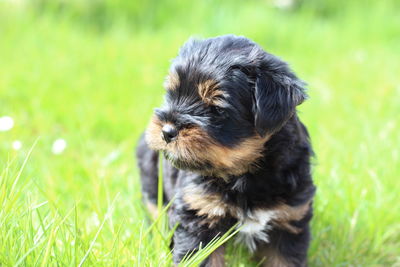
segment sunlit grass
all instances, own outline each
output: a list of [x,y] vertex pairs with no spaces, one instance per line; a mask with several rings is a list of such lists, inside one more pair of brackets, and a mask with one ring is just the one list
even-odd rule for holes
[[[300,116],[309,129],[316,153],[314,176],[318,189],[315,205],[315,215],[312,226],[314,238],[310,252],[310,266],[400,266],[400,213],[397,207],[400,201],[399,134],[400,129],[398,116],[400,103],[399,69],[400,65],[400,19],[391,2],[376,1],[368,7],[351,5],[335,16],[323,17],[307,9],[287,12],[277,10],[250,0],[240,8],[240,13],[234,12],[236,5],[213,6],[213,15],[207,16],[207,5],[198,4],[199,14],[191,17],[178,7],[176,16],[157,16],[159,23],[148,28],[117,19],[103,31],[64,15],[60,17],[47,12],[37,17],[24,9],[11,11],[7,5],[0,5],[0,117],[9,116],[13,121],[13,127],[0,132],[0,265],[46,266],[51,265],[82,266],[156,266],[171,264],[169,243],[172,233],[168,228],[165,212],[155,223],[150,221],[140,201],[140,189],[133,151],[138,137],[143,130],[153,109],[162,101],[162,82],[171,59],[176,55],[178,47],[191,35],[211,36],[226,33],[243,34],[258,42],[267,50],[284,58],[309,85],[310,99],[300,107]],[[230,246],[227,258],[231,266],[248,266],[249,256],[243,248]],[[66,146],[56,155],[52,149],[57,140],[64,140]],[[14,148],[15,140],[20,142],[19,149]],[[191,260],[197,263],[204,254]]]

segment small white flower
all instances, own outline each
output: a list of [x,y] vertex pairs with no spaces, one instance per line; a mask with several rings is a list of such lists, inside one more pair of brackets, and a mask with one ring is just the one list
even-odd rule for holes
[[7,131],[13,128],[14,124],[14,120],[11,117],[7,116],[2,116],[4,117],[0,117],[0,131]]
[[52,146],[52,152],[57,155],[63,153],[63,152],[67,146],[67,142],[64,139],[60,138],[55,140]]
[[22,147],[22,142],[18,140],[15,140],[12,144],[12,148],[17,151],[21,149]]

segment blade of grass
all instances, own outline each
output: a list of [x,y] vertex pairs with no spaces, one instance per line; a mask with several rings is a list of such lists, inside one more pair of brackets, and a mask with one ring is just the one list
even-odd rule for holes
[[88,257],[103,227],[108,218],[111,216],[111,212],[114,206],[116,200],[119,195],[119,193],[118,193],[112,202],[108,210],[105,215],[103,220],[92,241],[91,242],[89,247],[84,256],[80,262],[78,266],[79,267],[81,267]]
[[39,139],[38,137],[34,142],[30,149],[29,150],[27,155],[24,160],[22,165],[17,174],[16,178],[15,178],[13,183],[9,192],[9,196],[12,196],[16,186],[26,165],[28,160],[29,159],[31,154]]
[[196,266],[198,265],[208,257],[211,253],[224,244],[240,231],[240,229],[239,224],[237,224],[232,227],[223,235],[214,237],[204,248],[200,248],[193,254],[194,249],[192,252],[189,252],[190,256],[186,257],[182,261],[178,266],[186,267],[195,265]]

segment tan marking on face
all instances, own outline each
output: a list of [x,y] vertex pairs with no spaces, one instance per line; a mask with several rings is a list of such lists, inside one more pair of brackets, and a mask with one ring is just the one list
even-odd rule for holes
[[294,265],[286,261],[280,253],[271,247],[269,246],[263,246],[258,249],[256,253],[256,257],[262,260],[262,266],[265,267],[295,267]]
[[275,225],[288,231],[292,233],[297,234],[301,232],[301,229],[290,224],[291,221],[298,221],[304,218],[304,217],[307,213],[309,211],[310,207],[311,200],[300,206],[290,206],[286,204],[282,204],[275,208],[277,212],[278,216],[274,222]]
[[162,132],[163,122],[160,121],[157,117],[158,116],[153,116],[150,121],[145,133],[145,139],[150,148],[154,150],[161,150],[165,149],[166,145],[166,142],[161,138]]
[[208,135],[205,131],[198,127],[194,127],[187,129],[183,129],[179,134],[176,146],[178,154],[189,161],[191,160],[201,162],[207,161],[213,164],[216,172],[211,174],[223,174],[240,175],[250,170],[255,162],[262,156],[262,152],[264,148],[264,144],[268,139],[269,137],[262,138],[258,136],[251,137],[245,140],[233,147],[226,147],[219,144]]
[[199,94],[202,99],[202,101],[208,105],[214,105],[218,106],[223,104],[221,98],[223,95],[223,91],[219,90],[218,89],[218,84],[216,81],[212,80],[207,80],[197,85],[199,86],[198,87],[198,92]]
[[224,246],[220,246],[214,251],[212,253],[209,257],[209,266],[216,267],[224,267],[225,265],[225,257],[224,259],[225,250]]
[[226,147],[219,144],[201,128],[197,126],[183,129],[179,131],[178,136],[175,141],[167,144],[161,137],[162,126],[166,124],[162,122],[154,115],[146,131],[146,140],[150,148],[157,150],[165,150],[180,159],[189,162],[210,162],[213,166],[212,170],[205,170],[204,174],[225,177],[229,175],[239,175],[250,171],[256,167],[257,159],[261,158],[264,147],[264,143],[268,140],[270,136],[262,137],[255,135],[245,140],[233,147]]
[[175,72],[170,72],[166,77],[164,81],[164,88],[166,88],[168,90],[175,90],[179,87],[180,83],[180,80],[178,74]]

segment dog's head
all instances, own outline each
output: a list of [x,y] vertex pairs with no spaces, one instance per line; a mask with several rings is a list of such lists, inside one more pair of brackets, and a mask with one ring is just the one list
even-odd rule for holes
[[202,40],[191,39],[183,45],[178,56],[173,62],[165,82],[166,93],[164,106],[156,110],[146,133],[146,141],[152,149],[163,151],[168,159],[178,168],[196,171],[206,175],[216,175],[225,176],[242,174],[250,170],[262,155],[265,143],[271,135],[278,131],[293,114],[297,105],[301,103],[306,97],[302,82],[292,73],[287,64],[278,58],[265,52],[258,45],[246,38],[229,35]]

